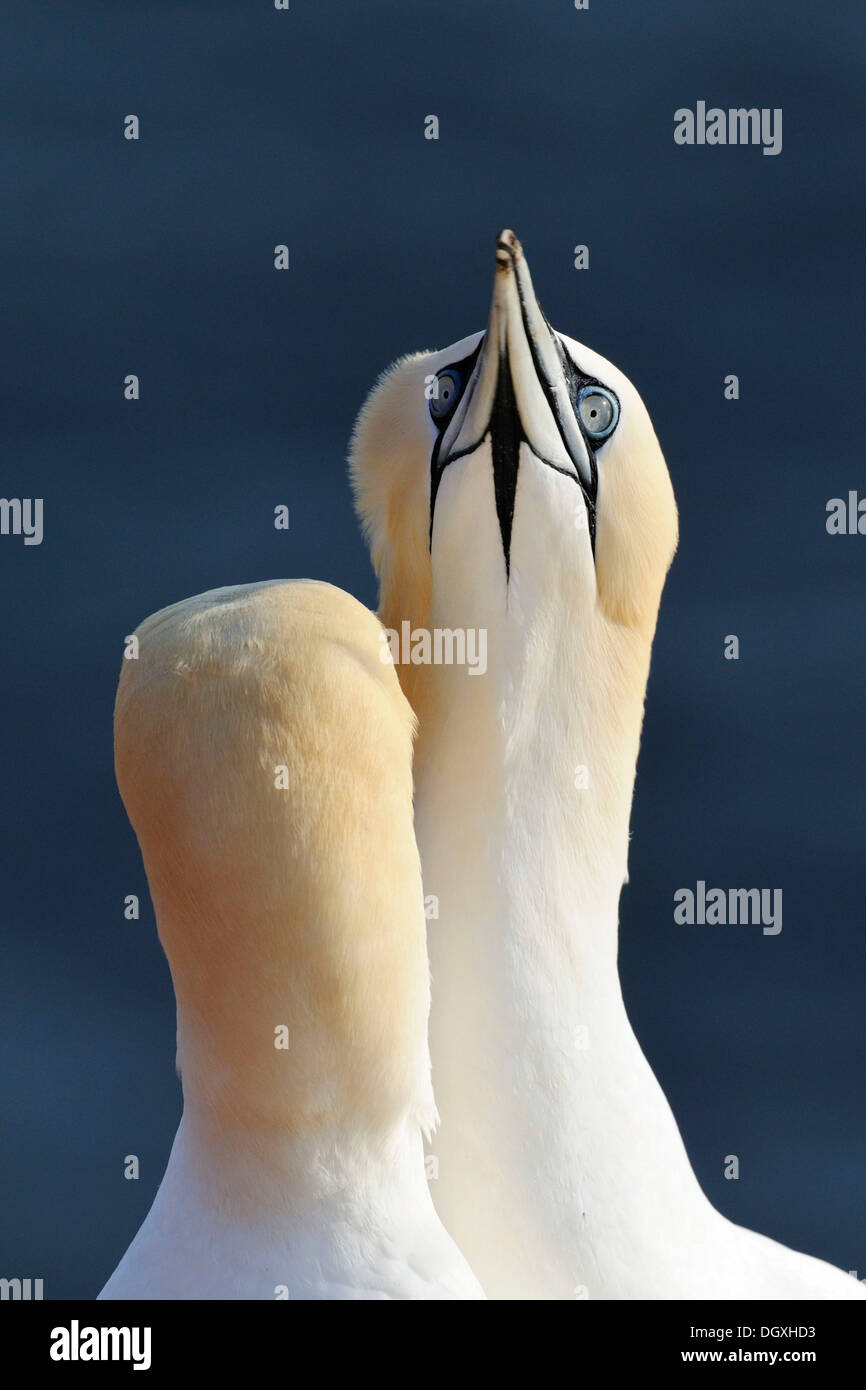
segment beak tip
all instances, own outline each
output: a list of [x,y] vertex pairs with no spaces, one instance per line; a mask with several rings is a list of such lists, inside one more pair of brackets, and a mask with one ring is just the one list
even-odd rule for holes
[[521,244],[512,230],[506,228],[500,232],[497,239],[496,254],[497,267],[506,268],[512,265],[522,254]]

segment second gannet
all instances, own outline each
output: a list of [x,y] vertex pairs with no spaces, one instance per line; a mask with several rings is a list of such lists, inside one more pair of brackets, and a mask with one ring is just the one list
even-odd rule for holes
[[420,869],[412,822],[412,715],[392,667],[381,662],[380,624],[360,603],[325,583],[276,582],[215,590],[158,612],[138,628],[139,656],[124,662],[116,703],[115,748],[118,784],[139,841],[177,999],[177,1056],[184,1097],[182,1121],[153,1207],[100,1296],[105,1299],[471,1299],[484,1295],[435,1213],[426,1177],[421,1134],[435,1123],[427,1040],[429,990]]
[[840,1270],[730,1223],[711,1207],[693,1174],[671,1110],[633,1034],[622,999],[617,964],[618,900],[626,875],[629,820],[651,646],[662,588],[677,540],[677,515],[670,479],[646,407],[622,372],[589,348],[552,329],[537,303],[521,244],[506,230],[497,242],[494,292],[487,329],[441,351],[404,357],[382,377],[360,413],[350,456],[357,501],[380,581],[380,616],[387,629],[487,631],[487,674],[453,664],[400,666],[400,675],[421,722],[416,764],[416,824],[426,892],[439,900],[428,930],[433,986],[431,1049],[439,1106],[437,1208],[491,1297],[531,1299],[864,1298],[866,1290]]

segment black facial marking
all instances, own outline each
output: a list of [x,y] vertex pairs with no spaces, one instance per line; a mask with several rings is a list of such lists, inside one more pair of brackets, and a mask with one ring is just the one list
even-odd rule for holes
[[508,361],[501,353],[495,394],[488,429],[491,441],[496,507],[504,553],[507,578],[510,574],[510,545],[516,496],[520,443],[526,440],[515,397]]
[[[517,405],[507,356],[500,354],[496,386],[490,418],[480,437],[468,446],[441,459],[441,441],[459,403],[456,399],[449,416],[438,423],[438,434],[431,457],[430,540],[431,547],[436,498],[443,473],[450,463],[475,451],[489,435],[491,442],[496,507],[506,567],[506,576],[510,576],[510,548],[516,497],[520,445],[524,442],[538,460],[578,484],[587,509],[589,533],[593,556],[595,552],[598,471],[596,453],[599,442],[591,439],[584,428],[577,410],[578,396],[583,388],[604,386],[598,379],[582,374],[541,311],[559,359],[575,415],[588,456],[591,477],[589,486],[577,475],[546,458],[535,449],[525,433]],[[548,384],[521,299],[524,328],[538,379],[563,440],[565,436],[560,403]],[[461,373],[465,393],[484,341],[482,337],[473,354],[452,366]]]
[[[432,535],[433,519],[436,497],[445,466],[457,456],[453,456],[441,465],[439,461],[442,439],[462,396],[455,398],[449,415],[436,422],[438,433],[431,458],[430,523],[430,541],[432,546]],[[484,341],[483,335],[474,351],[467,357],[458,362],[451,364],[441,370],[456,370],[464,384],[464,392],[474,369]]]
[[581,485],[587,505],[592,552],[595,556],[596,512],[598,485],[597,448],[602,441],[593,441],[584,428],[577,409],[578,396],[586,386],[600,386],[604,384],[582,373],[563,346],[557,334],[551,330],[551,334],[558,354],[575,416],[582,433],[589,460],[591,478],[589,488]]

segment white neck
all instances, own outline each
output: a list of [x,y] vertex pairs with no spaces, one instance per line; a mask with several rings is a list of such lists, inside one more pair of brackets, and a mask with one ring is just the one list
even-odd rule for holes
[[420,1132],[411,1122],[387,1137],[320,1135],[301,1140],[236,1130],[228,1133],[187,1105],[158,1194],[144,1224],[105,1289],[103,1298],[145,1297],[277,1299],[281,1297],[321,1299],[356,1297],[407,1297],[407,1274],[396,1253],[423,1258],[434,1248],[443,1265],[462,1274],[460,1259],[436,1219],[425,1176]]
[[333,1221],[360,1228],[372,1211],[394,1218],[396,1211],[427,1200],[421,1134],[410,1119],[386,1132],[319,1131],[302,1137],[288,1137],[279,1130],[267,1133],[237,1129],[229,1133],[210,1116],[202,1115],[187,1104],[168,1167],[166,1183],[182,1184],[187,1202],[207,1212],[222,1211],[231,1221],[268,1231],[267,1240],[276,1244],[305,1226],[326,1227]]
[[484,678],[450,666],[429,669],[417,758],[416,823],[427,894],[439,897],[440,917],[427,925],[434,991],[431,1018],[433,1073],[443,1124],[432,1148],[440,1158],[440,1181],[432,1186],[437,1208],[491,1296],[568,1298],[585,1285],[593,1297],[612,1296],[609,1266],[602,1275],[593,1251],[610,1248],[610,1226],[621,1221],[638,1251],[648,1219],[660,1230],[675,1220],[699,1231],[714,1214],[697,1186],[669,1108],[631,1030],[622,1000],[617,967],[617,904],[626,869],[629,814],[646,670],[635,694],[592,686],[593,633],[575,645],[575,669],[567,672],[542,615],[530,632],[512,613],[488,638],[489,670]]

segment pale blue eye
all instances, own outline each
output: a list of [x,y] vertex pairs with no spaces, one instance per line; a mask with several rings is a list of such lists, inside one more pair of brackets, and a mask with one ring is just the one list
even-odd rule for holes
[[430,398],[429,403],[430,414],[434,420],[438,422],[448,417],[453,410],[459,398],[461,387],[460,373],[453,369],[445,369],[437,375],[433,393]]
[[619,417],[619,405],[615,396],[604,388],[597,386],[587,386],[580,390],[577,401],[577,411],[582,425],[588,435],[595,439],[603,439],[609,436],[615,428]]

